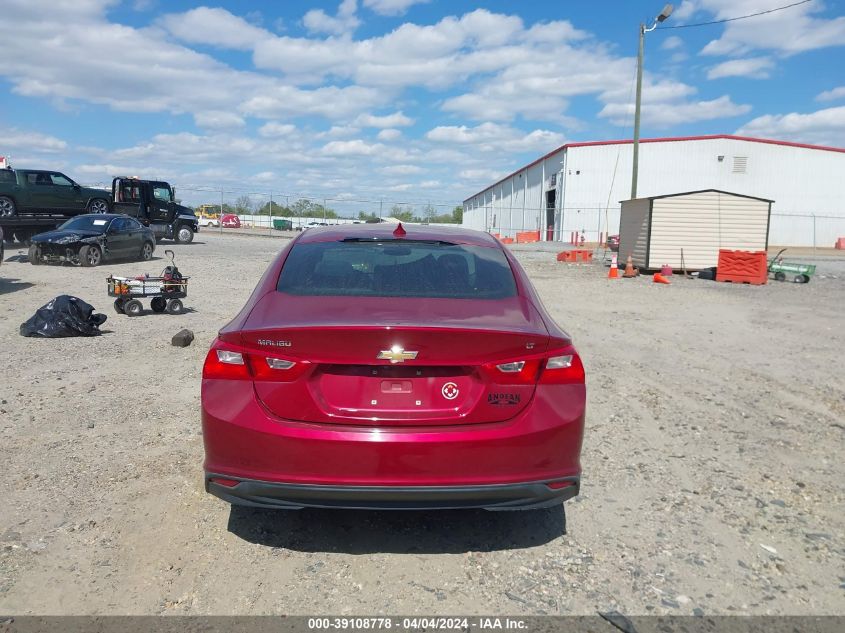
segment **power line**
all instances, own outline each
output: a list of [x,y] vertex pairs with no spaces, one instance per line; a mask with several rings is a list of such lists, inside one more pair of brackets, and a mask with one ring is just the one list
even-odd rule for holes
[[713,21],[691,24],[671,26],[662,26],[658,27],[658,30],[672,29],[689,28],[696,27],[719,24],[729,22],[746,19],[779,11],[801,5],[812,1],[814,0],[801,0],[801,1],[780,7],[760,12],[737,17]]

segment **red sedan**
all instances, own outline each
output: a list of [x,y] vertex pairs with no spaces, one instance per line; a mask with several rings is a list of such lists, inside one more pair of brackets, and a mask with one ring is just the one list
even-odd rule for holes
[[529,509],[553,506],[578,494],[581,470],[579,461],[585,416],[585,369],[568,335],[549,317],[522,267],[508,250],[487,233],[455,228],[361,224],[309,229],[290,242],[271,264],[241,312],[220,331],[204,362],[202,386],[202,417],[205,451],[206,491],[234,504],[293,509],[309,507],[385,509],[463,508]]
[[227,228],[241,228],[241,222],[238,215],[232,214],[224,214],[220,220],[222,227]]

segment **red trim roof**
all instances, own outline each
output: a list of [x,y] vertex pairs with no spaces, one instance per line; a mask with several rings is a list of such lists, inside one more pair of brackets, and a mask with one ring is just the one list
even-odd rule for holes
[[[732,135],[722,134],[720,135],[710,135],[640,139],[640,143],[648,143],[686,141],[711,140],[723,139],[745,141],[810,149],[845,153],[845,148],[806,144],[793,142]],[[569,148],[608,145],[633,144],[633,139],[616,140],[581,142],[568,143],[557,148],[513,172],[488,187],[465,199],[468,200],[479,195],[556,154]]]

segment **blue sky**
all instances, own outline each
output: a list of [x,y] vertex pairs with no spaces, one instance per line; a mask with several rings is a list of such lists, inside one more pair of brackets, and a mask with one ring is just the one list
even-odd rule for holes
[[[452,205],[519,166],[566,142],[631,137],[637,25],[661,11],[662,1],[544,1],[378,0],[198,2],[149,0],[4,0],[0,36],[4,50],[0,70],[0,155],[11,155],[14,166],[58,169],[85,183],[108,182],[116,173],[160,177],[176,183],[187,203],[220,200],[205,189],[225,189],[227,200],[241,194],[326,197],[341,211],[373,210],[375,201]],[[817,0],[753,19],[699,28],[661,28],[647,35],[642,137],[732,133],[845,147],[845,9],[840,2]],[[788,0],[683,0],[665,27],[729,18],[788,4]]]

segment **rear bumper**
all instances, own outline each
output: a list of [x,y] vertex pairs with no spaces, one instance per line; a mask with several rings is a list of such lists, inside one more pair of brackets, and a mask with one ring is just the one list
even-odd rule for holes
[[[319,508],[373,510],[483,509],[492,510],[522,510],[546,508],[559,504],[577,495],[580,487],[579,477],[570,477],[553,483],[559,488],[550,488],[545,481],[516,484],[477,486],[421,486],[403,487],[381,486],[332,486],[289,484],[233,478],[207,473],[205,477],[206,491],[232,504],[266,508],[286,509]],[[215,482],[216,477],[227,480],[228,485]]]
[[[554,504],[576,495],[581,474],[580,457],[585,415],[585,390],[583,385],[540,385],[529,406],[509,421],[441,427],[357,427],[334,424],[314,424],[281,419],[269,413],[257,399],[251,382],[203,379],[202,416],[207,491],[231,502],[273,507],[442,508],[479,507],[541,507],[545,503]],[[230,487],[208,481],[211,476],[242,482]],[[552,489],[545,482],[571,482],[575,485]]]

